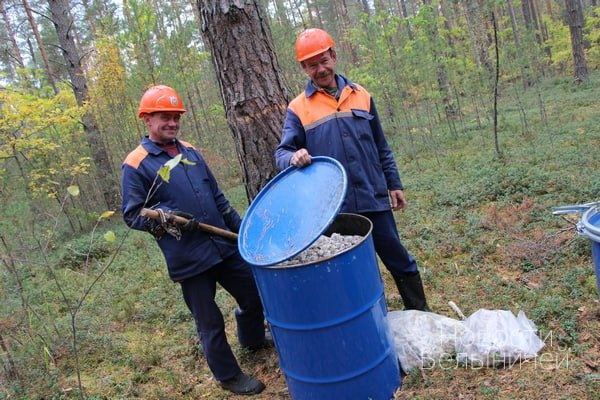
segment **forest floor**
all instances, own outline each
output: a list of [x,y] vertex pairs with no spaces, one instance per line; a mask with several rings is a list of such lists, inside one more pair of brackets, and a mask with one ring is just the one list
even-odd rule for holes
[[[408,374],[396,398],[473,399],[477,398],[600,399],[600,306],[587,239],[577,238],[571,223],[551,214],[552,206],[600,200],[600,75],[596,74],[588,84],[574,88],[570,78],[548,80],[539,85],[547,121],[543,121],[538,95],[533,89],[521,95],[522,110],[513,96],[513,89],[506,89],[500,104],[500,147],[504,156],[495,156],[490,121],[472,119],[457,121],[457,137],[450,137],[442,124],[437,132],[415,131],[388,135],[389,142],[396,153],[410,206],[395,215],[404,243],[418,260],[431,308],[437,313],[457,318],[446,302],[455,301],[467,316],[480,308],[522,310],[536,323],[546,343],[538,359],[501,369],[467,367],[448,363]],[[182,300],[179,286],[169,281],[161,254],[149,235],[131,231],[114,262],[83,307],[80,318],[80,351],[83,384],[89,399],[237,399],[221,389],[212,377],[199,348],[192,320]],[[44,368],[33,367],[23,372],[27,390],[16,393],[0,381],[0,398],[75,398],[77,383],[67,335],[65,341],[56,343]],[[241,349],[235,337],[234,301],[220,288],[216,298],[226,318],[228,337],[243,369],[262,379],[268,387],[257,399],[285,399],[289,396],[274,348],[252,354]],[[59,328],[69,326],[69,318],[59,304],[47,300],[58,296],[48,277],[41,273],[31,279],[39,288],[40,297],[29,299],[58,314],[54,322]],[[387,271],[382,267],[389,310],[403,309],[401,301]],[[61,276],[76,279],[87,271],[63,256],[57,258]],[[243,187],[233,188],[226,193],[241,212],[246,208]],[[66,244],[72,248],[85,247],[91,239],[87,235]],[[120,239],[127,231],[119,221],[112,227]],[[99,250],[96,261],[100,263],[107,255]]]

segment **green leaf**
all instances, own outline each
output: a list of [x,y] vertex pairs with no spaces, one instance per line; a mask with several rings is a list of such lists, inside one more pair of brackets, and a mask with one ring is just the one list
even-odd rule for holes
[[116,236],[114,232],[112,231],[107,231],[103,236],[106,241],[111,243],[115,241],[116,240]]
[[43,355],[44,361],[46,366],[49,366],[52,359],[52,357],[48,347],[44,346],[43,347]]
[[173,158],[165,163],[158,171],[158,174],[163,180],[164,181],[168,183],[170,178],[170,171],[174,168],[181,162],[182,158],[182,154],[179,154]]
[[177,166],[180,162],[182,159],[182,154],[179,154],[164,164],[164,166],[165,166],[169,168],[169,170],[171,170]]
[[164,181],[168,183],[170,178],[170,170],[168,166],[164,165],[158,170],[158,174],[163,180]]
[[80,190],[78,186],[74,185],[67,187],[67,189],[68,193],[72,196],[75,197],[79,195],[80,194]]
[[180,161],[184,164],[189,165],[196,165],[196,163],[188,160],[189,159],[183,159]]
[[99,220],[106,219],[107,219],[113,216],[115,212],[116,211],[107,210],[100,215]]

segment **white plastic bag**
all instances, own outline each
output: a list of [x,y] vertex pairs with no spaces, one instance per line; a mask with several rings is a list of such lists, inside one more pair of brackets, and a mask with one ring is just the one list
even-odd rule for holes
[[433,313],[413,310],[393,311],[388,313],[388,320],[394,337],[395,347],[403,369],[407,371],[413,368],[426,368],[443,359],[454,356],[456,340],[465,334],[465,328],[460,321]]
[[464,323],[466,330],[456,343],[457,361],[483,366],[506,365],[519,360],[535,357],[544,344],[537,336],[537,328],[533,322],[528,319],[521,310],[516,318],[512,312],[504,310],[494,310],[480,309],[465,320]]

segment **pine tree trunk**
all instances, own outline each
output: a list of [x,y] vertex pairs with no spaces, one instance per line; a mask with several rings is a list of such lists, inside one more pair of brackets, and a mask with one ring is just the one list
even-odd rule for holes
[[572,49],[574,64],[574,75],[576,83],[581,83],[587,80],[588,73],[583,44],[583,23],[584,25],[583,12],[581,6],[578,0],[565,0],[567,16],[567,20],[570,28]]
[[257,195],[260,190],[276,173],[273,153],[280,140],[281,130],[288,102],[288,89],[282,78],[266,16],[255,0],[221,0],[217,2],[209,0],[197,0],[202,17],[201,29],[205,42],[211,51],[229,126],[233,135],[237,152],[243,173],[247,196],[250,201]]
[[58,88],[57,88],[53,72],[51,67],[49,61],[44,44],[41,37],[37,24],[33,16],[28,0],[22,0],[22,3],[25,9],[30,26],[34,34],[41,55],[43,60],[46,72],[47,78],[54,91],[55,94],[58,94]]
[[355,48],[354,44],[349,38],[349,31],[352,25],[349,15],[347,5],[345,0],[336,0],[332,2],[333,11],[336,16],[335,20],[337,35],[339,46],[343,53],[347,55],[353,65],[357,65],[359,63],[357,51]]
[[371,14],[371,12],[368,1],[366,0],[361,0],[361,4],[363,9],[363,12],[369,15]]
[[525,24],[527,28],[527,29],[531,30],[533,25],[530,7],[529,4],[529,0],[521,0],[521,6]]
[[293,6],[295,10],[295,14],[293,11],[292,14],[293,15],[297,14],[300,20],[301,24],[304,28],[309,28],[304,18],[303,11],[301,6],[299,2],[301,0],[290,0],[289,2],[291,6]]
[[34,49],[30,39],[31,38],[27,37],[26,40],[28,47],[30,58],[31,56],[32,63],[34,66],[37,65],[37,62]]
[[374,0],[374,4],[375,12],[382,12],[387,11],[384,2],[381,0]]
[[[51,15],[69,75],[74,94],[78,105],[82,106],[88,99],[88,88],[86,78],[82,67],[80,54],[75,44],[73,33],[73,21],[70,11],[69,0],[48,0]],[[82,118],[84,129],[96,171],[96,176],[103,194],[104,199],[109,210],[116,210],[119,206],[119,196],[116,183],[113,179],[112,167],[105,144],[102,139],[91,111],[87,111]]]
[[554,17],[553,14],[552,0],[545,0],[547,12],[551,19]]
[[526,0],[529,4],[531,15],[532,21],[536,34],[536,35],[540,40],[541,38],[541,32],[540,21],[538,17],[537,8],[535,2],[535,0]]
[[315,21],[312,6],[310,1],[309,0],[305,0],[306,10],[307,8],[307,13],[309,21],[309,26],[311,27],[315,27]]
[[487,33],[485,22],[477,1],[473,0],[468,0],[465,5],[467,22],[469,26],[470,35],[476,52],[476,60],[479,66],[483,66],[490,76],[492,75],[494,70],[490,59],[488,50]]
[[408,18],[408,11],[406,5],[406,0],[399,0],[399,4],[403,18]]
[[11,62],[16,62],[18,67],[23,68],[24,64],[16,39],[15,32],[13,28],[11,23],[10,18],[5,8],[5,0],[0,0],[0,12],[2,16],[4,23],[7,36],[12,50],[10,53],[11,58]]
[[132,15],[130,6],[128,0],[123,0],[123,13],[129,30],[133,32],[135,37],[132,42],[134,55],[139,67],[140,72],[144,78],[145,81],[155,85],[157,84],[154,65],[150,52],[150,45],[148,39],[144,37],[140,37],[138,30],[137,17],[136,15]]
[[536,19],[543,48],[550,61],[552,60],[552,55],[550,46],[546,45],[546,43],[549,39],[549,35],[546,24],[543,19],[542,8],[538,4],[537,0],[531,0],[531,5],[533,13]]
[[88,26],[89,31],[91,40],[95,40],[96,36],[96,24],[93,16],[93,12],[88,0],[82,0],[82,5],[84,9],[84,19]]
[[447,44],[451,51],[451,55],[454,59],[456,56],[456,46],[454,42],[453,37],[450,33],[454,28],[455,23],[449,7],[447,1],[441,0],[439,9],[442,15],[445,30],[448,32],[447,37]]
[[511,0],[506,0],[509,15],[515,43],[515,47],[517,52],[518,62],[520,65],[523,84],[525,89],[532,86],[532,81],[529,75],[528,71],[529,67],[525,59],[522,49],[520,37],[516,20],[516,17],[513,5]]
[[275,12],[277,20],[281,26],[282,25],[286,26],[289,24],[289,20],[283,0],[274,0]]
[[439,34],[437,26],[437,18],[439,17],[437,7],[433,5],[431,0],[423,0],[423,4],[432,7],[435,20],[431,25],[430,32],[429,31],[430,40],[433,44],[432,48],[434,60],[436,64],[436,73],[439,91],[442,95],[442,99],[446,116],[449,120],[455,117],[457,112],[452,102],[452,97],[448,75],[443,59],[444,58],[439,49],[439,45],[435,42],[438,40]]

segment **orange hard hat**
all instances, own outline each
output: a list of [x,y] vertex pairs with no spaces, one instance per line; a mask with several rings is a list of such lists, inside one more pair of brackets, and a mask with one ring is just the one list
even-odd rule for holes
[[179,112],[184,113],[186,110],[180,97],[176,91],[172,88],[164,85],[157,85],[149,88],[143,95],[140,101],[138,112],[138,117],[142,117],[143,114],[148,113],[148,114],[156,112],[165,111]]
[[324,52],[334,47],[335,43],[332,37],[324,30],[317,28],[310,28],[312,29],[307,29],[300,33],[295,43],[295,52],[297,61],[301,62],[307,59]]

